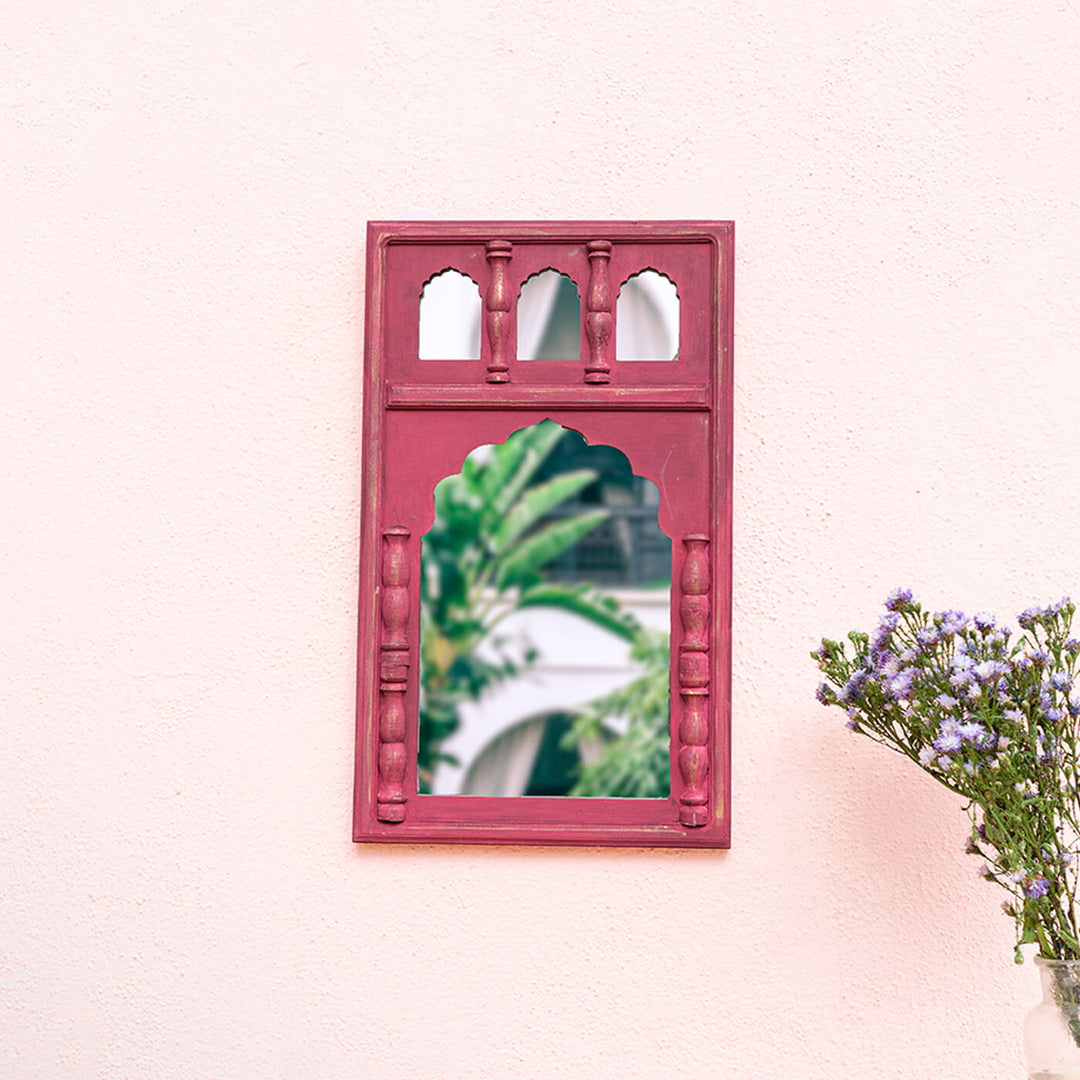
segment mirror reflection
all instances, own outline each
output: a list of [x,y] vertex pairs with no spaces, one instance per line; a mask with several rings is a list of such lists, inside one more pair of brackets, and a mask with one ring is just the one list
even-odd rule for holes
[[569,277],[554,270],[549,269],[528,278],[522,286],[517,307],[517,359],[522,360],[580,360],[580,299],[576,285]]
[[481,335],[482,307],[478,285],[469,277],[455,270],[448,269],[432,277],[425,285],[420,298],[418,356],[422,360],[479,360],[481,353]]
[[678,358],[679,342],[679,300],[676,285],[668,277],[653,270],[644,270],[628,279],[621,287],[616,305],[616,359],[620,361],[670,361]]
[[443,479],[435,489],[435,520],[422,545],[419,788],[425,793],[509,796],[569,795],[650,798],[669,795],[669,656],[671,544],[658,525],[659,492],[650,480],[635,475],[625,454],[611,446],[588,446],[579,434],[547,420],[514,433],[505,444],[479,446],[465,460],[461,473]]

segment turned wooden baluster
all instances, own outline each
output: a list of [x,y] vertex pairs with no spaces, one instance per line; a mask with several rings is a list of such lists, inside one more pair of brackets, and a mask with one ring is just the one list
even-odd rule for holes
[[678,671],[681,715],[678,731],[678,767],[683,786],[679,795],[680,821],[684,826],[699,827],[708,823],[708,794],[707,790],[709,721],[708,716],[709,672],[709,585],[708,536],[701,534],[688,534],[682,537],[685,553],[680,581],[681,591],[680,616],[683,634],[679,647]]
[[507,355],[511,305],[511,298],[507,285],[507,265],[512,255],[512,243],[501,240],[492,240],[486,244],[486,255],[491,271],[486,303],[486,326],[490,349],[487,376],[488,383],[508,383],[510,379]]
[[396,823],[405,820],[406,802],[403,785],[407,764],[405,740],[406,732],[404,699],[408,684],[410,656],[406,632],[410,602],[408,589],[410,573],[406,544],[411,532],[403,526],[394,526],[383,532],[381,620],[382,624],[379,671],[380,678],[378,780],[376,816],[381,822]]
[[584,382],[592,384],[601,384],[610,382],[609,346],[612,334],[613,324],[611,291],[608,280],[608,267],[612,246],[609,241],[595,240],[587,244],[588,257],[590,261],[590,278],[587,296],[587,309],[585,323],[588,353],[585,369]]

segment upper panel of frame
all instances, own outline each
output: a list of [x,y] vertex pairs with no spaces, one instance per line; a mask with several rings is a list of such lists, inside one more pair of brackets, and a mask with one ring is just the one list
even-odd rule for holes
[[[385,383],[385,404],[391,408],[561,404],[565,407],[659,407],[691,409],[712,407],[709,390],[716,387],[716,361],[728,348],[731,330],[722,323],[730,307],[733,225],[729,222],[564,222],[544,224],[521,222],[374,222],[369,224],[369,270],[386,294],[373,297],[373,309],[382,313],[381,324],[369,324],[368,357]],[[527,282],[546,271],[554,271],[573,282],[581,305],[579,358],[538,363],[518,358],[519,299]],[[478,359],[422,359],[417,303],[427,284],[450,269],[475,283],[483,312]],[[678,347],[669,363],[639,363],[617,360],[621,289],[644,271],[654,271],[672,284],[678,298]]]

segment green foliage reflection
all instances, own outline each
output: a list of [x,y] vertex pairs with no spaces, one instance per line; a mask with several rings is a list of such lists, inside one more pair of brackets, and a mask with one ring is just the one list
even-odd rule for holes
[[666,796],[668,784],[667,636],[648,631],[612,596],[587,583],[555,583],[545,579],[542,570],[610,517],[604,507],[569,512],[566,504],[597,479],[596,469],[574,468],[540,480],[541,468],[567,430],[548,420],[514,433],[504,444],[484,448],[466,458],[461,473],[442,480],[435,490],[435,522],[423,541],[421,589],[421,682],[418,766],[420,791],[429,793],[435,768],[441,761],[454,762],[442,746],[459,729],[461,704],[479,699],[486,689],[525,670],[538,657],[534,649],[508,646],[495,631],[502,620],[521,609],[543,607],[564,610],[626,641],[644,673],[627,686],[591,704],[567,738],[598,738],[606,718],[618,715],[629,725],[625,738],[605,738],[598,758],[582,768],[575,794]]

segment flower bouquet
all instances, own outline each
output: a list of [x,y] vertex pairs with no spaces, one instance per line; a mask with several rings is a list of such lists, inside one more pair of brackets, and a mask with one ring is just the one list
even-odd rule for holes
[[[1080,852],[1080,767],[1077,722],[1080,711],[1080,688],[1076,684],[1080,640],[1070,635],[1075,605],[1067,599],[1020,614],[1018,636],[983,612],[970,618],[958,611],[926,613],[907,589],[896,589],[886,601],[886,611],[873,634],[850,632],[851,657],[845,644],[825,639],[812,654],[825,678],[816,691],[819,702],[845,710],[850,729],[910,758],[939,782],[965,799],[972,825],[966,851],[982,858],[979,875],[1010,893],[1002,906],[1017,926],[1016,961],[1022,963],[1021,944],[1034,943],[1044,961],[1080,961],[1080,935],[1075,907]],[[1058,972],[1055,999],[1073,1007],[1064,1010],[1074,1042],[1080,1047],[1080,964],[1050,964]]]

